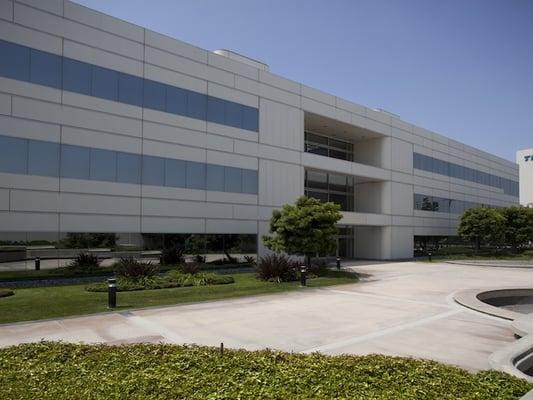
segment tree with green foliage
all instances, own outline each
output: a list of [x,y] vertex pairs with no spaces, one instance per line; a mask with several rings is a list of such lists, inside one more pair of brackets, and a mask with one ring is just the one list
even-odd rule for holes
[[339,205],[331,202],[321,203],[318,199],[302,196],[293,204],[285,204],[281,210],[274,210],[270,222],[270,235],[264,235],[262,239],[264,244],[267,248],[276,252],[284,252],[290,255],[296,255],[305,256],[307,264],[310,267],[311,257],[316,254],[326,254],[335,250],[337,229],[335,225],[342,217]]
[[511,247],[514,253],[518,253],[518,248],[533,240],[533,209],[520,207],[507,207],[499,210],[505,220],[503,230],[503,238],[505,243]]
[[475,243],[476,251],[480,251],[481,243],[494,243],[499,241],[503,235],[503,228],[505,223],[505,219],[501,213],[497,210],[483,207],[478,208],[472,208],[465,211],[461,216],[458,231],[459,235],[465,240]]

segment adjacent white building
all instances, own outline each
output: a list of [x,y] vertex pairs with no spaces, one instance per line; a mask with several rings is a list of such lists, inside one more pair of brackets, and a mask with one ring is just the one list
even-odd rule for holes
[[412,257],[414,242],[418,237],[455,236],[458,217],[466,208],[478,205],[496,207],[518,204],[518,168],[516,164],[414,125],[390,113],[362,106],[271,73],[266,65],[229,51],[208,51],[64,0],[0,0],[0,246],[4,247],[3,260],[39,255],[59,261],[81,247],[112,252],[133,251],[146,254],[174,244],[186,246],[190,255],[221,251],[263,253],[260,237],[266,232],[272,210],[304,194],[341,204],[344,216],[339,225],[339,255],[352,258],[395,259]]
[[520,204],[529,207],[533,207],[533,148],[518,150],[516,157],[516,161],[519,166],[519,179],[520,177],[519,192]]

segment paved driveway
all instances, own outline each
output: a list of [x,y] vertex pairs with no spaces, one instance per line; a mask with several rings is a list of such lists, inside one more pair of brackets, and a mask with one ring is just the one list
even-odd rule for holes
[[168,307],[35,322],[0,325],[0,346],[40,340],[60,340],[72,342],[105,342],[113,344],[139,342],[193,343],[216,346],[222,341],[226,347],[253,349],[268,348],[302,352],[319,351],[330,354],[350,353],[355,354],[377,353],[428,358],[461,366],[473,370],[489,368],[487,359],[490,353],[514,340],[508,322],[465,309],[453,302],[452,295],[455,291],[469,288],[522,287],[531,279],[531,270],[519,269],[405,262],[401,263],[367,264],[355,265],[354,269],[367,276],[361,283],[320,289],[309,289],[287,293]]

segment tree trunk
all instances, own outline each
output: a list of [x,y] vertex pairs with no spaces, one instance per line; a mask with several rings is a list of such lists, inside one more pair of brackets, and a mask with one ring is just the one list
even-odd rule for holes
[[224,252],[230,263],[236,264],[238,261],[237,259],[233,257],[229,254],[228,250],[224,249]]
[[478,235],[478,237],[476,237],[476,254],[479,253],[481,244],[481,239]]

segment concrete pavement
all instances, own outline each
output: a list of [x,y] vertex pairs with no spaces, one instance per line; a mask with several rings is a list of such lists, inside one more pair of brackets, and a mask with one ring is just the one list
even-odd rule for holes
[[366,276],[362,283],[318,289],[307,289],[286,293],[201,303],[27,323],[0,325],[0,347],[44,339],[86,343],[103,342],[114,344],[140,342],[193,343],[218,346],[222,341],[226,347],[253,349],[269,348],[289,351],[306,352],[320,351],[329,354],[364,354],[375,353],[426,358],[453,364],[472,370],[488,369],[488,355],[515,339],[509,322],[464,308],[453,301],[453,293],[458,290],[481,287],[491,288],[521,286],[531,277],[527,269],[493,268],[431,263],[402,262],[398,263],[368,264],[360,263],[352,268]]

